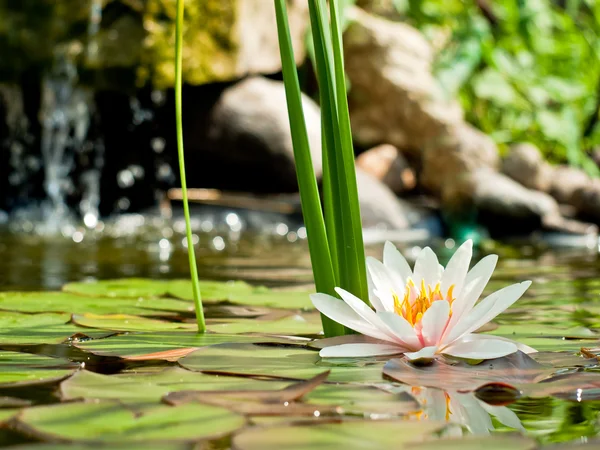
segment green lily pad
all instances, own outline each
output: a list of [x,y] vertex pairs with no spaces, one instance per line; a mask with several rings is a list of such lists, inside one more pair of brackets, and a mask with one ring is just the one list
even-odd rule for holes
[[91,297],[77,295],[65,292],[0,292],[0,310],[34,313],[47,312],[57,312],[77,314],[126,314],[146,316],[153,315],[158,315],[162,312],[193,312],[193,306],[186,302],[173,299],[155,298],[150,299],[138,298],[125,298]]
[[79,348],[97,355],[108,356],[115,356],[124,358],[161,352],[176,349],[202,347],[217,344],[243,342],[247,343],[264,342],[290,342],[283,338],[242,335],[212,334],[199,334],[192,332],[181,331],[179,332],[141,333],[135,333],[112,336],[108,338],[88,341],[74,344]]
[[[200,285],[204,304],[225,302],[242,305],[290,309],[314,309],[309,297],[310,291],[279,291],[260,286],[256,287],[242,281],[229,282],[201,281]],[[132,278],[84,283],[70,283],[63,287],[63,292],[95,297],[150,299],[168,296],[190,301],[194,300],[190,280],[176,280],[172,281],[143,279]]]
[[148,443],[138,444],[130,443],[124,444],[116,443],[112,443],[108,446],[100,447],[97,443],[85,444],[70,444],[66,446],[63,444],[33,444],[19,445],[17,450],[96,450],[100,448],[110,448],[110,450],[189,450],[189,444],[172,442],[166,442],[161,444],[154,444]]
[[109,331],[97,330],[81,327],[69,323],[65,324],[43,325],[34,327],[12,328],[4,329],[0,330],[0,344],[9,345],[59,344],[66,341],[75,336],[85,336],[93,339],[106,337],[114,333]]
[[20,414],[19,419],[30,433],[43,439],[57,439],[69,441],[110,442],[175,441],[196,441],[201,439],[214,438],[226,435],[245,425],[245,418],[224,408],[193,403],[176,407],[160,405],[141,405],[137,408],[123,405],[117,401],[69,403],[35,407],[26,409]]
[[533,439],[517,435],[495,435],[491,436],[468,436],[457,439],[457,438],[433,440],[426,442],[412,444],[406,448],[412,450],[478,450],[482,449],[491,450],[503,450],[507,449],[516,450],[533,450],[538,448],[537,443]]
[[341,448],[348,450],[384,450],[404,448],[407,443],[420,441],[428,437],[441,428],[440,424],[434,422],[392,421],[361,421],[357,420],[337,423],[314,424],[310,426],[296,426],[290,425],[267,427],[260,427],[244,430],[233,437],[233,447],[237,450],[278,450],[282,449],[291,450],[337,450]]
[[331,370],[328,382],[380,382],[382,378],[382,371],[383,361],[379,361],[375,358],[345,359],[322,361],[318,352],[301,347],[260,346],[246,343],[232,344],[226,343],[203,348],[192,353],[179,360],[179,364],[185,368],[198,371],[211,371],[249,375],[262,375],[295,379],[308,379],[326,370]]
[[80,367],[66,359],[54,358],[33,354],[8,351],[0,351],[0,387],[6,387],[25,386],[57,381],[70,375]]
[[167,393],[188,390],[200,391],[223,390],[250,390],[281,389],[287,386],[289,382],[270,381],[231,377],[220,377],[189,371],[178,367],[163,370],[157,373],[143,374],[133,374],[103,375],[83,370],[62,382],[60,388],[61,396],[64,400],[91,399],[115,399],[127,403],[133,403],[158,401]]
[[85,327],[96,328],[115,331],[168,331],[180,329],[191,330],[196,329],[198,325],[191,323],[178,323],[136,316],[120,314],[101,315],[91,314],[75,314],[72,319],[74,323]]
[[226,333],[263,333],[281,335],[315,335],[322,332],[322,326],[319,315],[296,315],[277,320],[268,320],[238,319],[221,323],[207,325],[208,330],[215,332]]

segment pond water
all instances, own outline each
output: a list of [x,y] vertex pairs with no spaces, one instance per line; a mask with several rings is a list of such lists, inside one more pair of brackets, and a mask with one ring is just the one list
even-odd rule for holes
[[[454,448],[448,438],[473,435],[468,448],[528,448],[558,442],[591,444],[600,431],[600,376],[595,355],[600,354],[600,259],[597,245],[555,248],[549,246],[484,244],[477,257],[491,252],[500,254],[500,263],[488,288],[489,292],[517,281],[530,279],[535,283],[518,303],[496,320],[486,331],[519,340],[541,350],[536,365],[515,363],[517,371],[498,365],[490,388],[472,391],[483,383],[471,370],[421,373],[404,367],[394,376],[410,386],[381,375],[386,359],[320,361],[317,353],[306,348],[306,338],[314,338],[321,327],[316,313],[303,309],[306,295],[286,290],[310,289],[311,277],[304,227],[297,222],[276,220],[251,226],[245,216],[228,213],[200,218],[196,224],[198,262],[202,280],[240,280],[284,290],[276,292],[229,284],[204,286],[210,335],[200,338],[193,333],[193,316],[187,284],[171,281],[188,277],[187,255],[181,226],[152,215],[123,217],[94,232],[69,227],[59,236],[41,236],[31,231],[0,230],[0,310],[11,317],[0,317],[0,396],[0,443],[26,444],[26,448],[44,448],[40,442],[76,442],[84,446],[99,442],[131,448],[136,441],[163,442],[155,448],[191,448],[189,443],[207,438],[212,448],[261,449],[352,448],[391,448],[408,441],[406,448]],[[50,297],[12,294],[7,291],[59,290],[68,283],[67,292]],[[300,384],[283,391],[279,390],[319,374],[331,369],[327,384]],[[433,245],[445,264],[455,243],[438,239]],[[95,285],[87,281],[134,277],[147,280]],[[541,384],[531,375],[548,373],[566,377]],[[399,246],[410,261],[419,246],[407,243]],[[382,244],[369,245],[368,254],[381,257]],[[186,391],[204,391],[200,408],[193,395]],[[163,430],[164,434],[148,432],[148,424]],[[582,347],[588,349],[586,358],[578,356]],[[160,404],[161,397],[176,409]],[[22,374],[34,370],[33,380]]]

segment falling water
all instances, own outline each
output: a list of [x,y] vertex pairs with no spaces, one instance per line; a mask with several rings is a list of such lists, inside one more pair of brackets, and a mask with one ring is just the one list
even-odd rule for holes
[[[41,148],[45,178],[44,186],[48,199],[43,205],[44,231],[54,233],[73,220],[72,213],[67,203],[67,198],[78,190],[82,193],[79,205],[79,211],[87,228],[94,228],[98,222],[100,197],[100,179],[103,162],[103,147],[101,142],[90,142],[87,138],[94,109],[93,92],[78,85],[78,75],[71,48],[60,47],[56,50],[54,67],[44,78],[42,84],[42,98],[40,114],[40,122],[42,127]],[[95,59],[97,52],[97,44],[94,38],[98,31],[101,18],[101,0],[91,1],[86,57]],[[76,187],[73,172],[80,158],[86,160],[85,169],[81,174]]]

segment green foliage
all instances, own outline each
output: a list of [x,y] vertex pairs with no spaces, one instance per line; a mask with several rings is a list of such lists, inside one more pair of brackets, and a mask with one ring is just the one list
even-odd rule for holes
[[[317,74],[319,83],[322,114],[323,148],[323,173],[324,203],[322,207],[313,169],[304,119],[300,91],[287,20],[285,0],[275,0],[282,63],[302,207],[307,229],[315,283],[319,292],[335,295],[334,288],[340,286],[368,302],[364,248],[354,162],[354,156],[347,102],[341,36],[342,16],[338,1],[330,1],[329,20],[326,2],[322,0],[309,0],[309,6]],[[335,336],[345,333],[340,326],[323,316],[323,325],[326,336]]]
[[549,0],[506,0],[471,2],[456,0],[412,0],[396,3],[415,26],[424,31],[437,48],[436,75],[449,95],[459,94],[469,120],[501,144],[522,141],[529,141],[539,146],[548,159],[583,167],[594,175],[599,171],[584,151],[600,144],[600,127],[596,126],[600,93],[600,4],[592,0],[581,0],[561,2]]

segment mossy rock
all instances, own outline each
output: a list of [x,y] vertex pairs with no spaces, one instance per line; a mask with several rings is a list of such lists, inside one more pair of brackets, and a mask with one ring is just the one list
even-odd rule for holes
[[[92,0],[0,0],[0,47],[4,49],[0,67],[0,81],[15,80],[26,70],[33,68],[48,69],[58,56],[66,56],[75,61],[85,82],[98,85],[119,85],[124,75],[139,86],[151,82],[155,87],[162,88],[174,84],[174,51],[176,0],[101,0],[98,4]],[[196,85],[219,81],[229,81],[252,73],[272,73],[280,70],[280,63],[273,3],[262,0],[185,0],[184,59],[184,82]],[[298,62],[304,59],[304,36],[308,23],[308,14],[305,2],[288,0],[290,20]],[[94,32],[91,25],[92,7],[102,6],[98,30]]]

